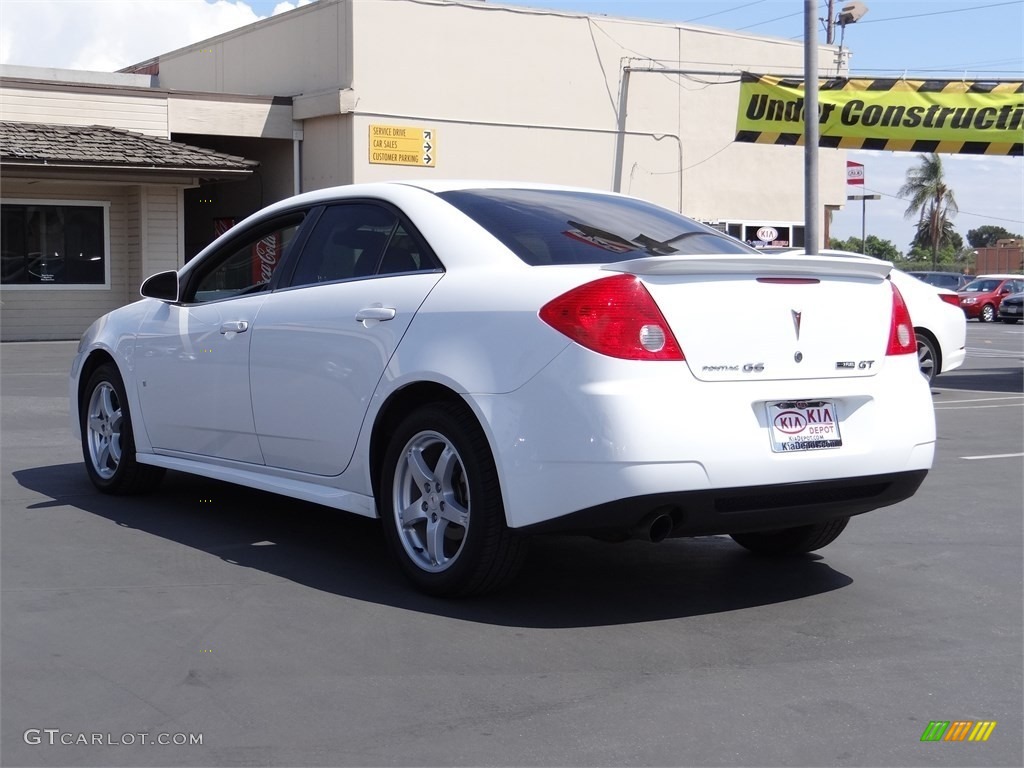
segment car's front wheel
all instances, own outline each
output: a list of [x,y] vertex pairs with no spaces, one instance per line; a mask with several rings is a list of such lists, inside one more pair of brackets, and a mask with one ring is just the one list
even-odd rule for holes
[[750,551],[760,555],[770,555],[774,556],[802,554],[822,548],[834,541],[843,532],[849,520],[848,516],[823,523],[771,531],[732,534],[733,540]]
[[408,577],[422,591],[438,596],[481,594],[506,584],[518,571],[525,553],[525,539],[507,528],[498,476],[488,443],[478,423],[465,408],[449,403],[436,403],[421,408],[408,415],[392,436],[383,464],[380,488],[380,512],[388,545]]
[[137,463],[129,406],[121,376],[113,363],[104,363],[94,371],[87,382],[79,409],[83,455],[90,481],[102,492],[114,494],[142,493],[154,489],[164,475],[163,469]]
[[995,308],[990,304],[985,304],[982,309],[979,316],[979,321],[986,323],[992,323],[995,317]]

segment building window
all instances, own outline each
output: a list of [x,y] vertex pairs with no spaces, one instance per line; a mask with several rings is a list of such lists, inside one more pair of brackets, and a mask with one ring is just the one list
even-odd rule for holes
[[109,282],[109,204],[104,202],[5,200],[0,205],[0,281],[3,286],[41,287],[50,286],[106,286]]

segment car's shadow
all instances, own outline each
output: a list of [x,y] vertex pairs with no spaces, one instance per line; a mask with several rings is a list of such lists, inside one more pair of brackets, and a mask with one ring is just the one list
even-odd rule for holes
[[945,390],[961,390],[1000,393],[1009,393],[1020,394],[1024,389],[1024,367],[1013,367],[974,369],[958,369],[949,373],[943,373],[936,377],[932,384],[933,394],[940,394]]
[[611,544],[584,537],[537,537],[532,541],[527,563],[519,578],[507,589],[484,597],[444,600],[418,594],[405,580],[385,548],[379,522],[269,493],[169,471],[158,491],[146,496],[114,497],[98,494],[87,480],[82,464],[62,464],[15,471],[14,476],[22,486],[52,499],[30,505],[29,509],[69,505],[110,521],[213,554],[230,563],[259,570],[331,594],[464,620],[507,626],[554,628],[624,624],[716,613],[788,601],[832,591],[852,583],[852,579],[828,566],[817,554],[777,561],[751,556],[726,537],[669,540],[656,545],[639,541]]

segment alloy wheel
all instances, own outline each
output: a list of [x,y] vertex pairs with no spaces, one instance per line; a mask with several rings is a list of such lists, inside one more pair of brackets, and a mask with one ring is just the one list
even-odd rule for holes
[[121,405],[116,391],[110,382],[102,381],[94,389],[90,398],[87,411],[87,430],[88,452],[91,463],[97,474],[105,481],[113,477],[121,461],[121,434],[123,418]]
[[403,450],[395,473],[392,491],[394,517],[401,544],[412,562],[423,571],[437,573],[448,569],[458,558],[464,547],[470,521],[469,485],[462,459],[453,445],[444,435],[434,431],[422,431],[413,436]]

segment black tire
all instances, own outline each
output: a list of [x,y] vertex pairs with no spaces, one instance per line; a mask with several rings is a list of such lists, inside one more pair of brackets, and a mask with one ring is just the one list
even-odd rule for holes
[[979,317],[979,321],[985,323],[990,323],[994,321],[996,312],[995,307],[991,304],[985,304],[982,308]]
[[137,463],[130,412],[123,383],[116,366],[111,363],[103,363],[92,373],[83,392],[79,410],[83,456],[90,480],[100,492],[112,494],[136,494],[154,490],[164,475],[164,469]]
[[930,384],[932,383],[939,372],[940,358],[934,341],[928,336],[919,331],[916,332],[918,360],[921,372]]
[[[420,408],[405,418],[394,432],[387,449],[381,471],[379,507],[387,544],[406,575],[423,592],[438,596],[462,596],[490,592],[508,583],[518,572],[525,556],[526,539],[507,528],[497,472],[485,435],[469,410],[452,403],[433,403]],[[399,511],[403,508],[410,511],[404,524]]]
[[772,531],[735,534],[731,536],[735,542],[757,555],[779,556],[803,554],[825,547],[836,539],[843,531],[849,521],[848,516],[823,523]]

